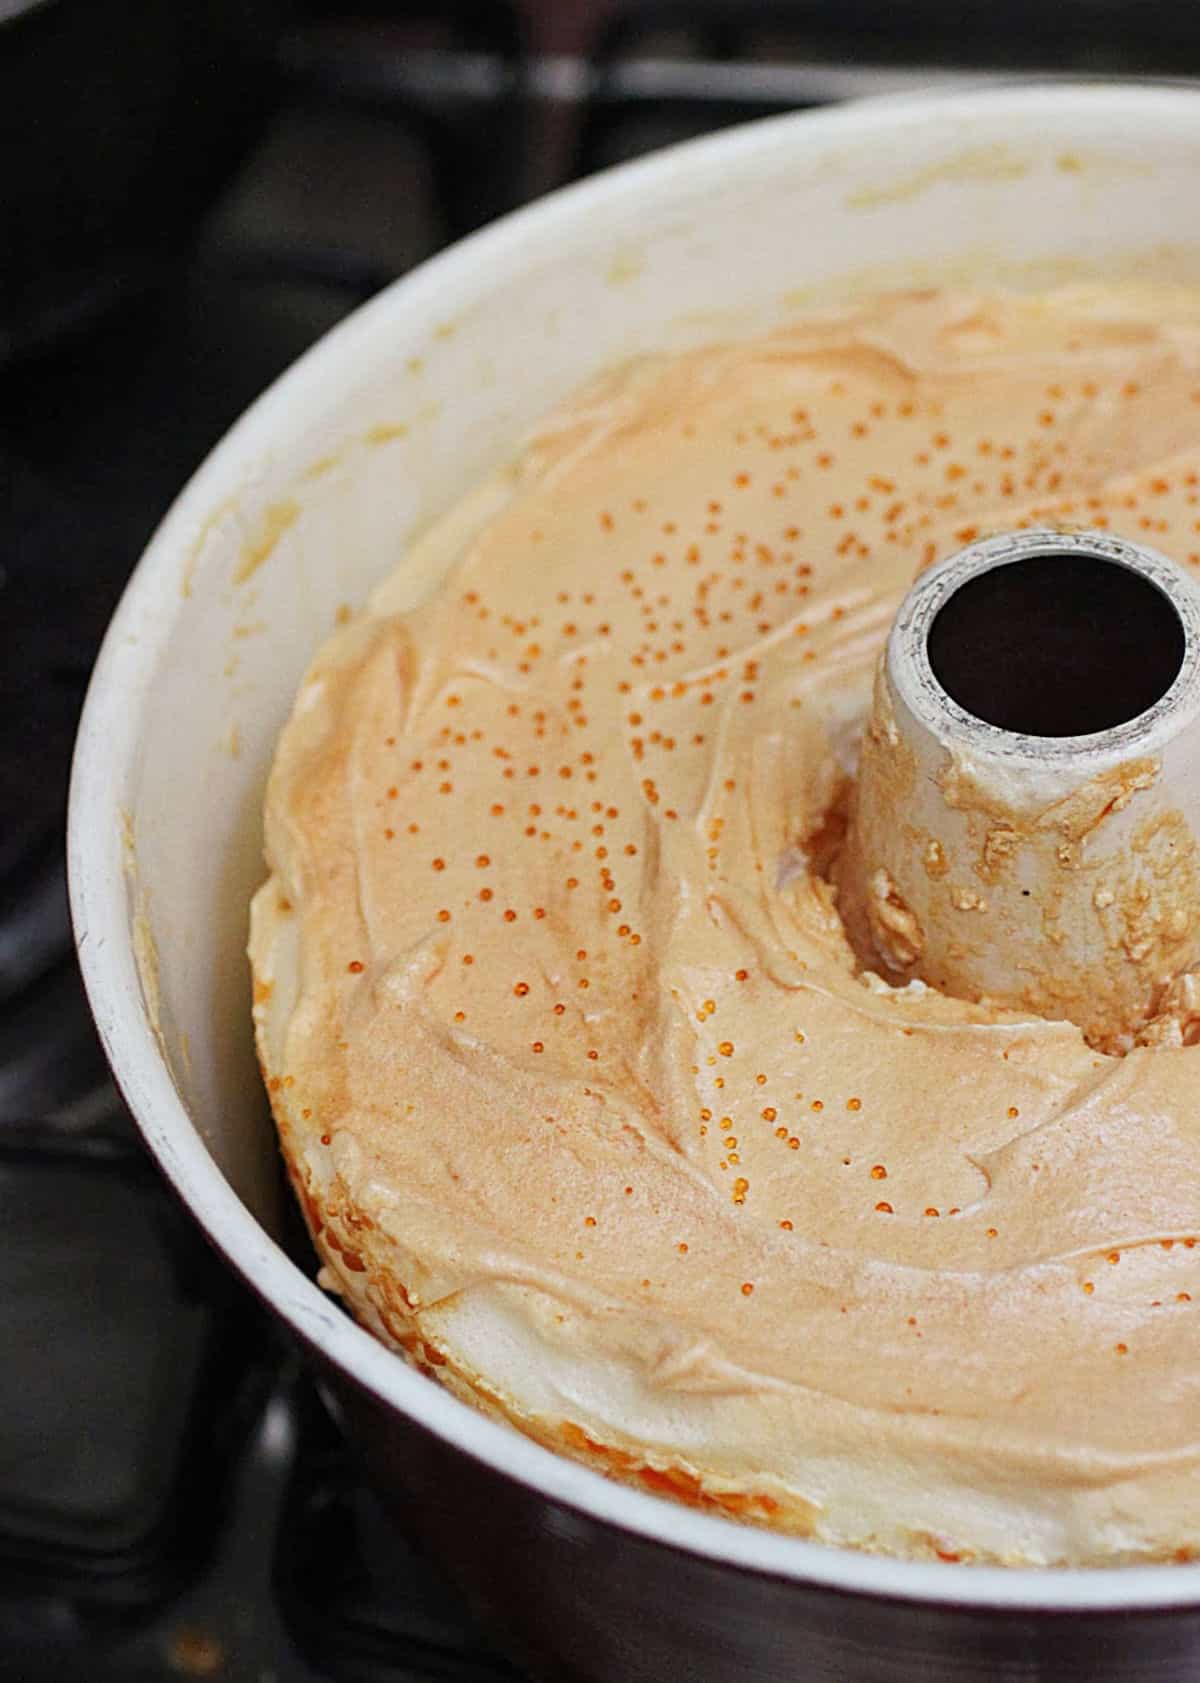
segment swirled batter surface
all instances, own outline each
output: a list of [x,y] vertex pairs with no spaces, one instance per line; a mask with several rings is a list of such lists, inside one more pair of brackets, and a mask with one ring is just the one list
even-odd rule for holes
[[256,900],[252,940],[259,1044],[285,1151],[326,1264],[357,1314],[448,1383],[553,1444],[651,1487],[825,1539],[909,1554],[1040,1562],[1170,1558],[1200,1541],[1200,1059],[1185,1012],[1157,1045],[1106,1058],[1069,1024],[997,1011],[859,973],[829,881],[876,662],[894,609],[920,566],[980,535],[1032,523],[1100,527],[1147,541],[1185,565],[1200,563],[1200,299],[1075,290],[1036,299],[932,294],[888,298],[751,342],[639,363],[595,384],[548,421],[517,461],[439,525],[399,567],[439,566],[445,581],[416,611],[392,612],[390,587],[316,658],[282,739],[267,798],[268,882]]

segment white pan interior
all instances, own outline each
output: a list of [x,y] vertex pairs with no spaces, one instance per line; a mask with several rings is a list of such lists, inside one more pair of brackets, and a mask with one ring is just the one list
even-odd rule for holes
[[1168,1605],[1200,1600],[1200,1568],[1166,1567],[1044,1573],[894,1562],[849,1554],[738,1526],[609,1482],[474,1414],[360,1332],[275,1245],[275,1149],[251,1046],[245,936],[247,900],[262,876],[259,802],[276,737],[313,649],[404,556],[410,536],[514,450],[523,430],[592,373],[638,353],[756,332],[809,305],[893,286],[936,284],[1036,287],[1095,276],[1200,282],[1200,96],[1168,87],[1045,86],[885,100],[762,123],[673,150],[563,192],[497,225],[412,273],[328,336],[259,401],[200,469],[164,521],[128,587],[97,664],[80,732],[72,788],[69,852],[74,916],[84,976],[110,1060],[154,1154],[211,1235],[277,1310],[374,1392],[474,1454],[594,1514],[692,1550],[782,1574],[901,1596],[1032,1607]]

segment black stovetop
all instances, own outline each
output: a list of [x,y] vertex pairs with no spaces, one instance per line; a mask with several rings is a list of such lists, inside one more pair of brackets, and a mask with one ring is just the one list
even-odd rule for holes
[[61,848],[70,748],[84,687],[108,615],[153,526],[203,455],[251,399],[317,337],[381,285],[456,236],[556,182],[656,145],[764,112],[980,70],[1050,69],[1200,73],[1200,18],[1168,0],[1073,0],[1057,8],[1028,4],[746,3],[712,0],[571,8],[586,55],[558,51],[555,8],[467,2],[424,8],[438,28],[411,31],[423,8],[374,3],[347,22],[332,4],[281,42],[263,140],[176,271],[88,332],[0,375],[0,1159],[0,1679],[43,1683],[160,1683],[183,1676],[251,1683],[491,1683],[515,1677],[405,1531],[402,1514],[382,1513],[293,1350],[194,1232],[149,1167],[105,1070],[74,965]]

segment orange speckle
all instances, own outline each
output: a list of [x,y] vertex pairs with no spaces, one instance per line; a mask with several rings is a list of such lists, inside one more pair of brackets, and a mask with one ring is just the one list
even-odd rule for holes
[[885,1166],[877,1163],[873,1165],[870,1171],[871,1177],[876,1180],[882,1180],[887,1178],[887,1170]]
[[444,859],[439,857],[432,860],[432,868],[436,871],[442,871],[446,868]]
[[892,1205],[885,1201],[879,1201],[875,1206],[875,1212],[880,1213],[893,1214],[894,1212]]
[[742,1295],[748,1297],[753,1294],[754,1286],[751,1282],[744,1282],[741,1286],[741,1291]]
[[359,974],[363,972],[364,966],[361,961],[356,960],[348,962],[347,971],[352,974]]
[[733,1043],[729,1041],[723,1041],[718,1044],[717,1049],[720,1055],[727,1058],[733,1055],[734,1049]]
[[438,921],[445,923],[451,920],[451,912],[447,908],[443,908],[438,911],[437,915]]
[[852,1097],[847,1102],[847,1110],[854,1112],[860,1111],[862,1107],[862,1100],[856,1097]]
[[520,981],[514,985],[513,991],[516,996],[521,997],[527,996],[530,990],[528,982]]
[[540,1041],[533,1041],[531,1049],[536,1054],[541,1054],[544,1050],[544,1044]]

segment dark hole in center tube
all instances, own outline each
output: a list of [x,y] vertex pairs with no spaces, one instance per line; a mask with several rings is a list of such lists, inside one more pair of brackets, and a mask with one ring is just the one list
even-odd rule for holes
[[1158,587],[1131,569],[1100,558],[1068,552],[1047,552],[993,568],[969,580],[941,606],[929,631],[927,647],[933,674],[952,700],[979,719],[1011,732],[1052,738],[1100,733],[1140,716],[1167,692],[1181,668],[1185,646],[1184,631],[1174,606]]

